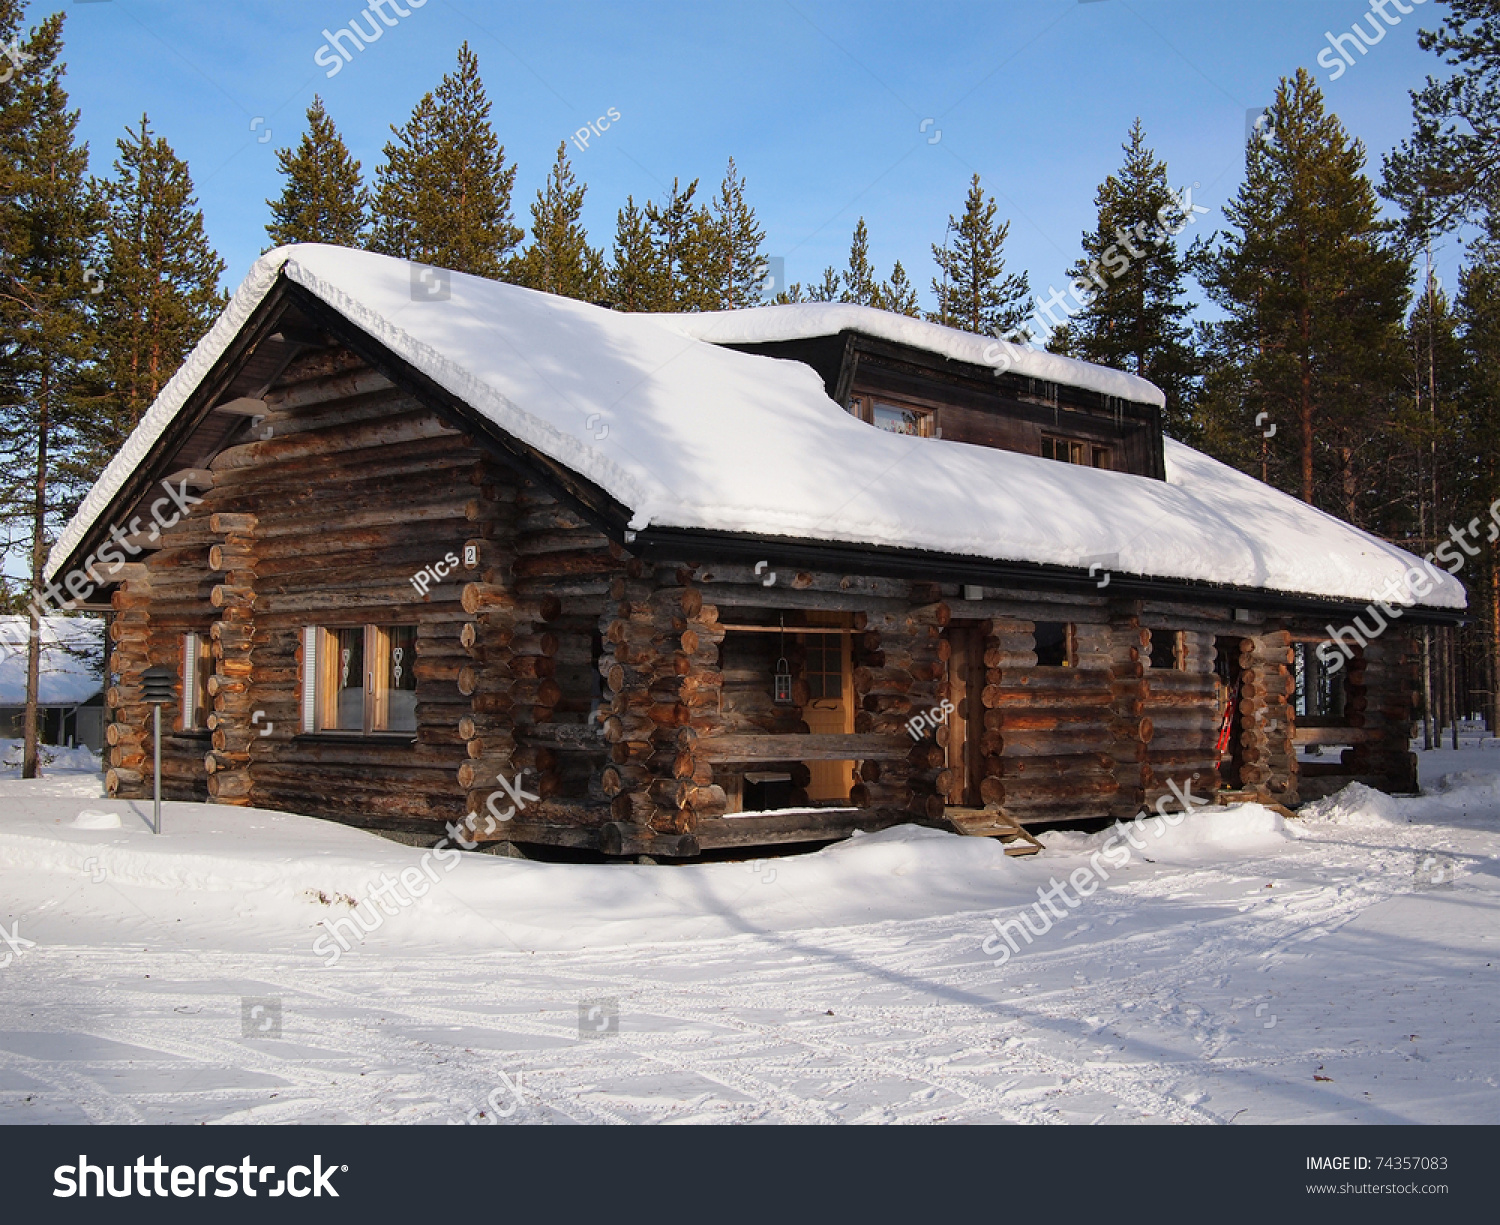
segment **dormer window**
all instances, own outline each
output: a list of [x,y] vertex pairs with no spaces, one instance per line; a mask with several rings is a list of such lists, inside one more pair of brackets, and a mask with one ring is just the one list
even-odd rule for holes
[[888,432],[923,437],[936,437],[936,417],[933,410],[876,398],[859,398],[852,402],[851,411],[862,420]]
[[1042,456],[1056,461],[1104,469],[1113,469],[1111,447],[1086,440],[1044,435],[1042,441]]

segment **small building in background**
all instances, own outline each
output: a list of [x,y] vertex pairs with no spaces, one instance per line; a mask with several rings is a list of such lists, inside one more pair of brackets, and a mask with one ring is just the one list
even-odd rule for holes
[[[99,618],[54,616],[41,620],[42,648],[39,693],[39,737],[44,744],[102,750],[104,729],[103,626]],[[23,737],[26,702],[27,654],[24,645],[18,650],[0,649],[0,738],[19,739]],[[0,643],[25,642],[29,619],[23,615],[0,615]]]

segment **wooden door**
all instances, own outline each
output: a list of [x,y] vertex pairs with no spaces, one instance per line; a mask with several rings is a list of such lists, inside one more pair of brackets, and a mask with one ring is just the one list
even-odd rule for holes
[[[809,687],[809,701],[801,712],[811,734],[852,734],[854,730],[854,708],[850,637],[844,626],[845,615],[808,613],[808,620],[827,632],[800,635],[806,653],[803,676]],[[811,778],[807,790],[812,801],[847,800],[853,780],[854,761],[839,760],[806,762]]]
[[947,671],[950,697],[954,710],[941,730],[940,741],[946,739],[946,766],[953,778],[946,797],[948,804],[958,807],[981,807],[980,785],[983,775],[983,753],[981,743],[984,733],[982,694],[984,685],[984,636],[978,623],[952,622],[945,631],[950,647]]
[[1218,700],[1217,708],[1221,725],[1227,711],[1230,717],[1230,733],[1229,744],[1220,759],[1220,780],[1225,788],[1236,790],[1242,786],[1241,769],[1243,762],[1241,692],[1242,669],[1240,661],[1243,639],[1231,637],[1217,637],[1216,642],[1215,671]]

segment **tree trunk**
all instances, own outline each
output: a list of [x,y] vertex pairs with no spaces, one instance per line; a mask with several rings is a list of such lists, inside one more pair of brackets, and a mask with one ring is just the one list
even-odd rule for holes
[[44,594],[43,572],[46,555],[46,494],[48,462],[50,376],[44,371],[38,399],[38,432],[31,567],[32,599],[29,614],[30,636],[28,646],[26,702],[24,717],[22,779],[38,778],[38,716],[41,639],[40,620]]

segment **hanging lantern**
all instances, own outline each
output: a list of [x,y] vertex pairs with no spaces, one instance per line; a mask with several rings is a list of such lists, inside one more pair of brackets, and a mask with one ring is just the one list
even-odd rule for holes
[[775,705],[787,706],[795,704],[792,691],[792,677],[789,664],[785,654],[785,613],[780,617],[780,634],[779,638],[780,656],[775,667],[773,682],[773,701]]
[[774,677],[773,700],[775,705],[794,705],[794,700],[792,690],[792,677],[787,659],[783,657],[777,661]]

